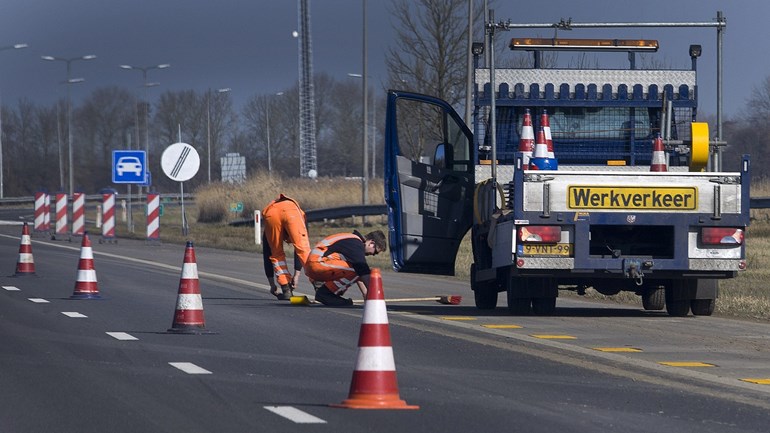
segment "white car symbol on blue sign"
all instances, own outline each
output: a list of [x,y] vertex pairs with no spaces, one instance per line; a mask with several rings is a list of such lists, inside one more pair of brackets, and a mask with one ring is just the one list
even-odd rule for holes
[[129,183],[142,184],[146,183],[147,176],[146,161],[146,152],[137,150],[114,150],[112,160],[113,164],[112,171],[112,179],[113,183]]

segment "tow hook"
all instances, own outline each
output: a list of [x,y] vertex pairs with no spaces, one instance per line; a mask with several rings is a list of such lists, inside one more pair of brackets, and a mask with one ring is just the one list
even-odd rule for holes
[[624,275],[628,278],[634,279],[637,286],[643,285],[643,279],[644,275],[642,269],[642,264],[640,260],[630,259],[624,259],[623,262]]

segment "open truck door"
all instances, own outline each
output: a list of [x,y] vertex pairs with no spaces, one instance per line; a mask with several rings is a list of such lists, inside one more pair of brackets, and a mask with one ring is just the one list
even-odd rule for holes
[[472,225],[475,166],[471,132],[450,105],[440,99],[420,94],[389,90],[387,104],[385,142],[385,191],[388,214],[390,248],[393,267],[396,271],[446,275],[454,275],[455,259],[461,241]]

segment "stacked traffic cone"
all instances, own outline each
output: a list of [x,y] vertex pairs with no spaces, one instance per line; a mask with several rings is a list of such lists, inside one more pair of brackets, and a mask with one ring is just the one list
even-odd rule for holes
[[356,409],[419,409],[419,406],[407,405],[405,401],[400,399],[397,382],[384,294],[382,287],[381,273],[378,268],[373,268],[370,275],[370,282],[364,306],[364,310],[358,343],[359,349],[348,398],[339,404],[334,404],[330,406]]
[[529,170],[555,170],[555,159],[550,158],[548,155],[547,145],[543,126],[539,126],[534,156],[530,160]]
[[554,170],[558,169],[558,163],[555,156],[549,118],[546,110],[544,109],[541,115],[540,124],[543,129],[547,146],[547,153],[548,157],[552,159],[552,166]]
[[667,172],[667,159],[663,142],[659,133],[653,142],[653,152],[650,169],[651,172]]
[[197,334],[206,333],[202,299],[200,291],[196,258],[193,243],[188,240],[186,247],[178,292],[178,296],[172,326],[168,331],[176,333],[188,333]]
[[35,276],[35,271],[34,258],[32,253],[30,233],[28,225],[25,221],[23,225],[18,259],[15,274],[15,276]]
[[523,160],[524,167],[528,167],[530,159],[535,149],[535,145],[534,128],[533,130],[531,115],[529,109],[526,109],[523,119],[518,151],[524,153]]
[[70,298],[73,299],[101,299],[99,292],[96,274],[94,266],[93,254],[90,239],[87,232],[85,232],[82,239],[81,252],[79,261],[76,281],[74,291]]

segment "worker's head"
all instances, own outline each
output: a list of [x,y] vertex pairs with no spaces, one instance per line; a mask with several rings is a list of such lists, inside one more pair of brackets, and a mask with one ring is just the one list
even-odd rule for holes
[[375,255],[379,253],[383,252],[387,250],[387,244],[386,239],[384,233],[380,230],[369,232],[369,233],[365,235],[366,255]]

